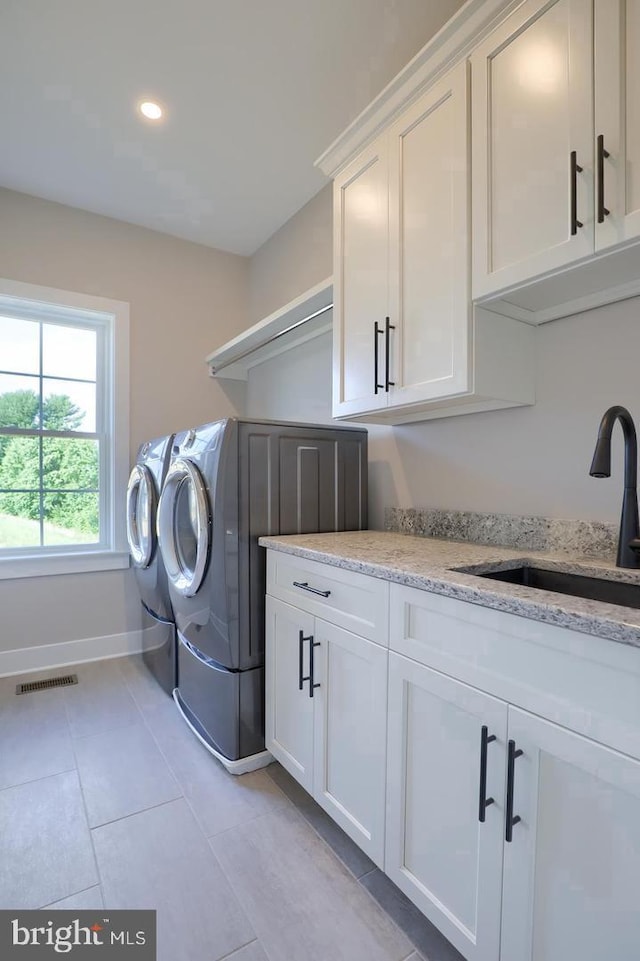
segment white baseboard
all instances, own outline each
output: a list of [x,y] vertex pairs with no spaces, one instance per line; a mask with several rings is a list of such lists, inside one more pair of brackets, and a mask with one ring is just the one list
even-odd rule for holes
[[148,628],[123,633],[5,651],[0,651],[0,677],[45,670],[98,660],[120,657],[152,649],[161,645],[164,635],[164,625],[155,625]]

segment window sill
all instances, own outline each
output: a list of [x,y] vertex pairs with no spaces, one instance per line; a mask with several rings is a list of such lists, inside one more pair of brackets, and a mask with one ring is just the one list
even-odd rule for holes
[[102,551],[71,554],[60,554],[29,556],[7,556],[0,559],[0,580],[9,579],[84,573],[112,570],[121,570],[129,567],[129,556],[128,552]]

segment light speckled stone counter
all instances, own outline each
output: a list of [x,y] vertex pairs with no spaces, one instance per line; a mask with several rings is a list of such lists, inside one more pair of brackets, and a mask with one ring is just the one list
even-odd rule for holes
[[513,614],[537,620],[622,643],[640,647],[640,610],[613,605],[483,578],[450,569],[482,564],[485,570],[506,562],[513,567],[535,561],[536,566],[551,570],[558,569],[588,576],[601,576],[640,585],[640,572],[616,568],[612,563],[548,553],[541,553],[388,532],[361,531],[354,532],[261,537],[258,542],[265,547]]

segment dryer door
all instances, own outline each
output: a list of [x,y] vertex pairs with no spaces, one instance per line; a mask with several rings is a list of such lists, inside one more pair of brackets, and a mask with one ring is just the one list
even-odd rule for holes
[[201,586],[207,567],[210,550],[211,528],[211,513],[205,483],[199,470],[193,462],[185,458],[178,458],[172,463],[165,480],[158,508],[158,534],[160,547],[168,576],[174,588],[181,594],[187,597],[195,595]]
[[132,470],[127,487],[126,510],[127,535],[130,554],[134,565],[140,568],[146,568],[150,565],[156,546],[156,519],[157,495],[155,483],[151,472],[146,466],[138,464]]

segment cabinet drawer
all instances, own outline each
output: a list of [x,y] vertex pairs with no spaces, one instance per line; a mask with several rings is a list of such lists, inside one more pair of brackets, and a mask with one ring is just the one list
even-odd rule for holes
[[270,549],[267,554],[267,593],[271,595],[347,630],[388,647],[388,611],[389,583],[383,580]]
[[531,712],[640,759],[640,649],[561,627],[417,589],[392,584],[390,594],[390,649]]

